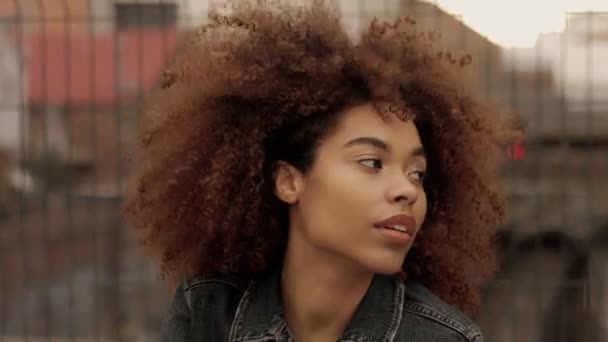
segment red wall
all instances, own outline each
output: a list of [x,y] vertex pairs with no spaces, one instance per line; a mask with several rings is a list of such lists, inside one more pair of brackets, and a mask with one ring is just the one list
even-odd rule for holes
[[129,30],[93,36],[72,34],[68,37],[64,35],[29,35],[26,41],[26,61],[28,97],[30,103],[58,105],[70,105],[89,104],[110,105],[128,100],[141,91],[146,91],[155,85],[162,69],[175,48],[177,31],[173,28],[166,30]]

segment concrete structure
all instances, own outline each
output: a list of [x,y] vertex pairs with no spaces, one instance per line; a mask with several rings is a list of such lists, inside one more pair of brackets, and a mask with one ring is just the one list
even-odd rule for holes
[[22,150],[24,137],[27,136],[28,128],[27,116],[25,114],[26,107],[25,100],[25,88],[24,83],[26,71],[21,62],[21,54],[4,27],[0,26],[0,190],[8,188],[30,191],[33,185],[32,180],[28,173],[20,169],[20,157]]
[[[537,113],[529,121],[532,125],[533,132],[548,135],[566,134],[574,138],[593,136],[604,141],[608,140],[608,69],[604,65],[608,55],[608,13],[585,12],[568,14],[565,31],[541,34],[533,48],[507,50],[504,57],[510,72],[530,75],[534,73],[536,77],[531,77],[527,87],[537,88],[520,91],[519,99],[524,99],[526,92],[531,102],[522,104],[530,108],[538,107],[538,98],[542,100],[541,106],[542,113]],[[541,79],[548,75],[550,77],[548,85]],[[526,87],[524,83],[517,83],[517,88]],[[547,93],[550,87],[553,94]],[[540,72],[546,75],[541,77]]]
[[431,2],[416,0],[405,0],[400,2],[401,6],[400,13],[413,16],[421,29],[436,31],[443,37],[440,42],[448,50],[458,55],[466,53],[471,54],[472,62],[466,75],[476,93],[484,97],[496,99],[501,98],[504,92],[505,76],[501,48],[476,31],[464,24],[457,14],[449,14]]

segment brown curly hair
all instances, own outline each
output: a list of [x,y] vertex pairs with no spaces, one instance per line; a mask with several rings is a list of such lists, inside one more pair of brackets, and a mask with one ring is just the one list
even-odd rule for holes
[[287,161],[305,172],[311,166],[318,141],[335,125],[337,112],[361,102],[390,103],[392,109],[401,108],[412,115],[429,158],[430,174],[425,183],[429,206],[425,222],[404,264],[404,273],[424,284],[444,300],[471,314],[478,309],[478,284],[497,270],[490,227],[500,224],[505,217],[505,200],[497,175],[497,163],[501,156],[502,146],[517,137],[504,115],[466,93],[458,81],[459,69],[470,62],[470,55],[458,57],[439,48],[435,33],[417,31],[413,18],[404,17],[390,23],[374,20],[357,39],[351,39],[342,25],[336,10],[320,0],[306,6],[292,6],[279,2],[235,2],[229,13],[210,12],[208,23],[196,30],[178,52],[165,72],[162,87],[153,93],[141,114],[137,154],[138,164],[131,177],[125,196],[124,213],[128,222],[140,232],[145,245],[160,262],[162,272],[174,284],[190,276],[229,273],[252,275],[261,272],[284,251],[287,227],[287,207],[274,196],[272,170],[278,160]]

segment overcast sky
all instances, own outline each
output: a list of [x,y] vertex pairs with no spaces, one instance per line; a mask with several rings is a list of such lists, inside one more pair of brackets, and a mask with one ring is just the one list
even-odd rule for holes
[[432,0],[430,2],[435,3],[452,14],[461,15],[464,22],[496,43],[505,47],[528,47],[533,45],[539,33],[544,32],[555,32],[563,30],[565,19],[565,13],[569,11],[608,11],[608,0],[466,0]]

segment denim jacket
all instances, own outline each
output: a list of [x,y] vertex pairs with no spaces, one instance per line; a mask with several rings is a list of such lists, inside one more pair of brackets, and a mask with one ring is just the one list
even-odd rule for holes
[[[235,342],[290,341],[294,340],[284,318],[279,295],[279,272],[275,270],[264,275],[248,281],[231,276],[193,279],[184,283],[178,288],[162,327],[161,334],[163,342],[217,342],[226,341]],[[478,326],[455,308],[445,303],[422,285],[412,281],[402,281],[395,276],[376,275],[339,341],[366,342],[383,342],[396,341],[421,342],[484,341]]]

